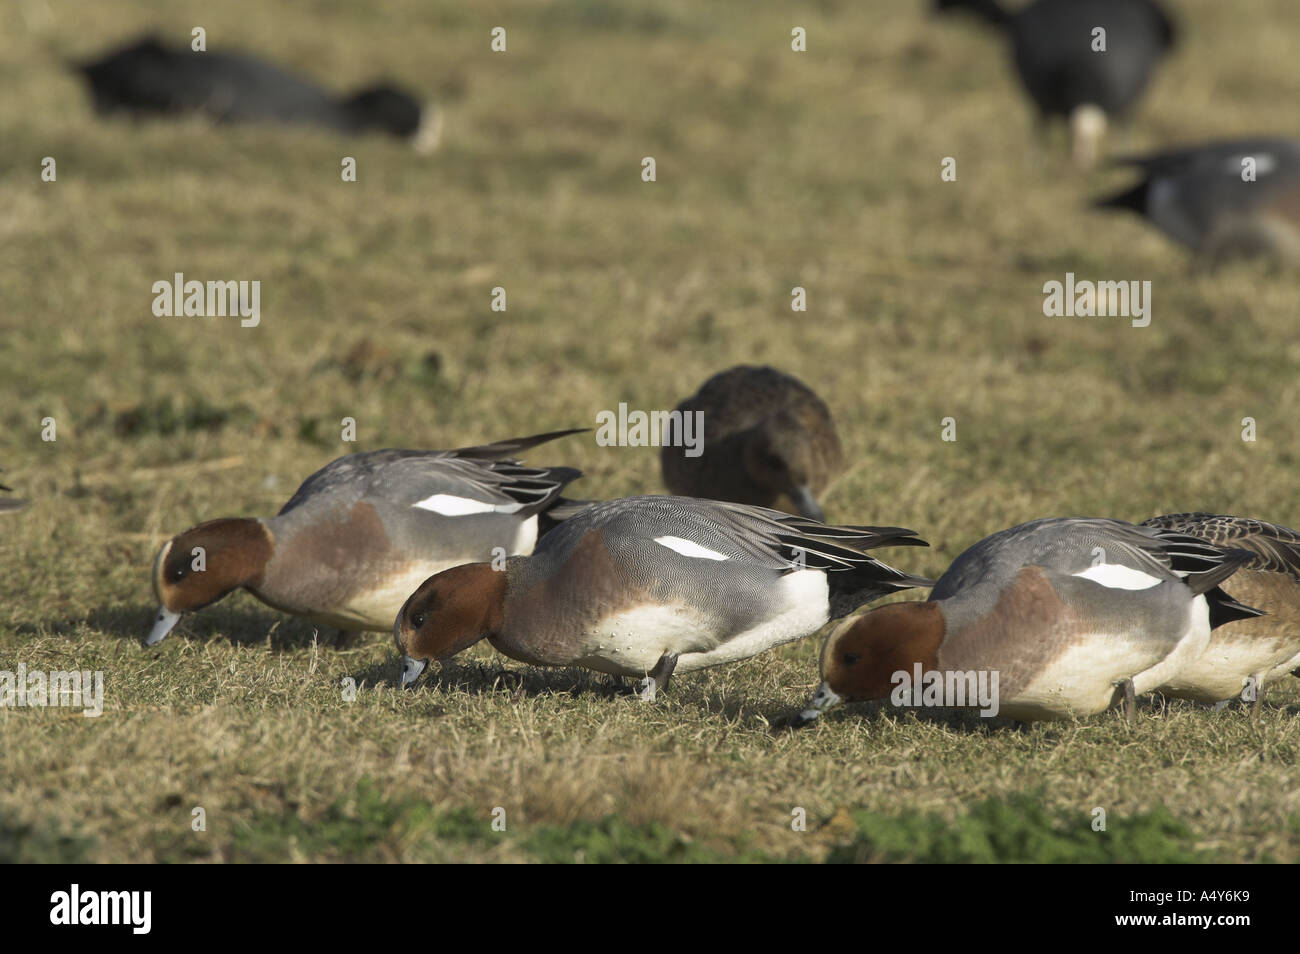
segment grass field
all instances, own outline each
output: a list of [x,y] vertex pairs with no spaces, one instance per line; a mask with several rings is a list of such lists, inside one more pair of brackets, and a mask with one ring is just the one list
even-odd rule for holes
[[[985,534],[1046,514],[1142,518],[1182,509],[1238,513],[1298,526],[1300,277],[1246,264],[1210,273],[1141,222],[1091,210],[1087,201],[1127,182],[1122,172],[1076,173],[1061,142],[1041,144],[997,39],[962,17],[933,21],[918,2],[825,0],[792,14],[789,4],[682,0],[426,3],[15,0],[0,38],[0,382],[0,466],[28,509],[0,518],[0,668],[104,670],[106,711],[97,720],[65,708],[0,709],[0,859],[132,861],[526,860],[1300,860],[1300,679],[1274,685],[1256,716],[1145,699],[1133,726],[1112,715],[1021,729],[968,716],[848,706],[800,733],[776,728],[817,684],[817,636],[724,669],[684,675],[650,707],[613,694],[606,679],[584,671],[531,669],[480,647],[401,693],[391,639],[374,633],[348,647],[241,594],[191,617],[155,651],[141,648],[153,608],[151,559],[165,538],[204,519],[273,514],[305,476],[341,453],[389,446],[447,448],[564,427],[591,426],[602,408],[670,408],[711,373],[739,362],[771,362],[811,383],[835,411],[851,467],[824,502],[829,520],[914,527],[933,547],[882,554],[909,571],[933,575]],[[346,89],[385,75],[445,103],[444,149],[424,159],[399,143],[302,131],[100,121],[61,58],[86,56],[152,26],[183,43],[197,24],[218,44],[248,48]],[[1235,134],[1284,133],[1278,106],[1300,98],[1293,46],[1300,19],[1295,0],[1170,0],[1184,33],[1121,146],[1137,149]],[[589,434],[538,449],[529,460],[584,469],[571,494],[592,498],[661,491],[656,448],[599,447]],[[261,322],[153,317],[151,284],[180,272],[191,278],[261,280]],[[1088,279],[1152,281],[1152,321],[1043,317],[1043,284],[1069,273]],[[489,51],[491,27],[507,27],[508,53]],[[808,29],[808,53],[790,51],[791,26]],[[357,158],[358,182],[340,181],[341,157]],[[338,441],[342,417],[357,420],[357,443]],[[808,312],[791,312],[792,287],[807,288]],[[957,182],[939,180],[944,156],[958,159]],[[494,286],[507,288],[508,311],[489,309]],[[39,180],[44,156],[57,159],[57,182]],[[641,181],[642,157],[656,157],[657,182]],[[957,441],[941,441],[943,418],[955,418]],[[1107,832],[1091,830],[1095,807],[1107,811]]]

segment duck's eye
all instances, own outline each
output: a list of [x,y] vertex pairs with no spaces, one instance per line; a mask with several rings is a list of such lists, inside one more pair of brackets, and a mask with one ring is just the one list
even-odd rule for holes
[[846,665],[853,665],[860,661],[861,657],[860,653],[844,653],[843,660]]
[[169,578],[171,582],[180,582],[187,574],[187,567],[183,564],[172,569],[169,574]]
[[412,616],[411,621],[414,628],[419,629],[425,624],[426,620],[425,614],[422,613],[418,613]]

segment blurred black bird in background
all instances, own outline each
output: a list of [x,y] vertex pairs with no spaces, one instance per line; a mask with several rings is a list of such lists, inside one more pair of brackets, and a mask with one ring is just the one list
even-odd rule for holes
[[220,122],[268,122],[316,124],[347,134],[378,131],[409,140],[418,151],[429,152],[437,148],[442,118],[433,106],[425,106],[407,92],[389,85],[374,85],[340,98],[309,80],[243,53],[194,51],[187,47],[168,49],[157,37],[149,34],[94,61],[71,64],[87,81],[99,114],[126,113],[136,115],[171,116],[198,111]]
[[1300,142],[1275,137],[1227,141],[1180,148],[1143,157],[1127,157],[1115,162],[1139,168],[1144,177],[1133,187],[1096,203],[1101,208],[1129,209],[1146,218],[1161,231],[1214,262],[1230,258],[1260,256],[1273,258],[1284,264],[1300,264]]
[[[1036,104],[1043,124],[1061,116],[1069,122],[1073,161],[1086,168],[1095,164],[1109,120],[1123,120],[1145,89],[1155,65],[1174,45],[1175,30],[1171,20],[1153,0],[1038,0],[1021,9],[1010,12],[996,0],[934,0],[939,13],[964,7],[1006,33],[1011,43],[1015,66],[1025,89]],[[1105,50],[1093,49],[1100,39],[1093,34],[1096,28],[1104,28]]]
[[[0,497],[0,513],[11,512],[21,509],[26,505],[26,501],[22,499]],[[0,483],[0,492],[11,492],[11,488]]]

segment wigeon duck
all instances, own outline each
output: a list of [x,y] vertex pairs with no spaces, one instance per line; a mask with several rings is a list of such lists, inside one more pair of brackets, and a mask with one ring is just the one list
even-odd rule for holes
[[[1061,116],[1069,122],[1074,162],[1085,167],[1094,164],[1109,119],[1124,119],[1145,89],[1154,67],[1173,46],[1175,30],[1167,14],[1152,0],[1037,0],[1013,12],[1004,8],[997,0],[935,0],[938,11],[967,8],[1004,32],[1011,42],[1014,64],[1025,89],[1036,105],[1044,123]],[[1105,50],[1094,49],[1096,28],[1105,29]]]
[[526,468],[511,455],[578,430],[567,430],[448,451],[383,450],[352,454],[333,461],[308,478],[274,518],[233,518],[208,521],[165,542],[155,561],[153,583],[161,608],[146,642],[150,646],[162,640],[185,612],[201,609],[241,587],[273,608],[345,630],[390,631],[402,602],[431,574],[463,563],[531,552],[539,534],[539,518],[558,503],[563,486],[582,475],[576,468]]
[[424,153],[438,146],[441,118],[435,110],[423,106],[406,91],[386,85],[375,85],[340,98],[307,79],[244,53],[214,51],[196,52],[187,47],[167,48],[155,36],[145,36],[94,61],[74,64],[89,85],[97,112],[163,116],[192,112],[202,113],[221,123],[251,121],[314,124],[349,134],[376,130],[404,139]]
[[842,468],[843,456],[840,441],[828,407],[810,388],[796,378],[771,367],[738,366],[709,377],[696,394],[680,403],[676,409],[684,414],[702,412],[703,446],[699,456],[687,456],[687,448],[665,444],[660,452],[664,482],[671,493],[788,510],[817,521],[825,520],[818,498]]
[[1217,546],[1247,549],[1253,558],[1233,576],[1228,588],[1237,599],[1265,612],[1262,616],[1238,620],[1213,631],[1207,649],[1158,688],[1164,694],[1210,703],[1242,696],[1250,680],[1252,702],[1258,703],[1264,683],[1291,673],[1300,674],[1300,534],[1289,528],[1248,518],[1200,513],[1188,513],[1153,517],[1143,525],[1165,528],[1203,539]]
[[[986,538],[962,553],[935,585],[928,601],[890,604],[844,622],[828,636],[821,658],[822,684],[800,719],[808,721],[839,701],[882,699],[917,681],[970,686],[970,677],[985,673],[997,691],[991,713],[1024,720],[1078,717],[1100,712],[1121,699],[1131,718],[1134,694],[1162,685],[1208,645],[1211,629],[1258,612],[1238,603],[1218,587],[1253,555],[1245,550],[1225,550],[1184,534],[1107,519],[1053,518],[1023,524]],[[962,704],[943,696],[942,705]]]
[[1119,160],[1119,164],[1136,166],[1144,176],[1135,186],[1096,203],[1100,208],[1129,209],[1142,216],[1167,235],[1211,261],[1248,256],[1271,257],[1287,264],[1300,263],[1300,143],[1291,140],[1260,138],[1191,146],[1147,156]]
[[396,619],[393,635],[402,658],[401,685],[413,684],[431,659],[445,660],[486,637],[499,652],[527,663],[550,666],[578,665],[616,676],[642,676],[641,697],[650,701],[674,673],[733,662],[806,635],[874,598],[932,582],[895,570],[862,551],[882,546],[927,545],[903,528],[833,526],[763,508],[677,496],[638,496],[591,504],[547,534],[531,556],[510,558],[502,571],[485,562],[456,567],[430,578],[413,593]]
[[[16,511],[23,508],[26,504],[25,500],[17,498],[0,498],[0,513]],[[12,492],[13,489],[0,483],[0,491],[5,492]]]

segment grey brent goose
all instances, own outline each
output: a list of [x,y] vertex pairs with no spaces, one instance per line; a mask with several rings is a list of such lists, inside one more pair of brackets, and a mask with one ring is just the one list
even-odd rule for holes
[[1281,138],[1255,138],[1185,147],[1146,156],[1118,160],[1118,164],[1136,167],[1143,176],[1135,185],[1098,203],[1101,208],[1127,209],[1144,217],[1164,233],[1212,262],[1239,257],[1268,257],[1284,264],[1300,264],[1300,142]]
[[265,122],[317,124],[345,134],[378,131],[410,141],[420,152],[437,148],[441,118],[433,108],[424,106],[408,92],[386,84],[374,85],[345,96],[337,96],[310,80],[252,56],[237,52],[191,50],[188,46],[171,49],[150,34],[92,61],[72,64],[89,85],[98,113],[166,116],[196,111],[220,122]]
[[[1028,95],[1033,100],[1043,121],[1061,117],[1069,122],[1074,162],[1087,167],[1095,162],[1108,121],[1125,119],[1143,92],[1157,63],[1174,45],[1175,29],[1169,17],[1154,0],[1039,0],[1012,12],[995,0],[935,0],[938,11],[966,8],[1004,32],[1010,42],[1015,68]],[[1105,51],[1094,50],[1096,28],[1105,30]]]

